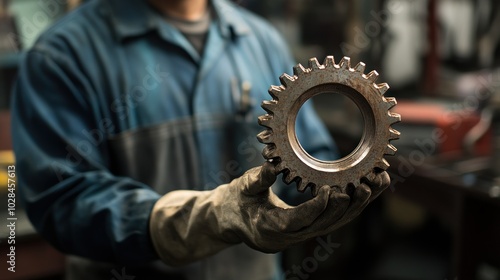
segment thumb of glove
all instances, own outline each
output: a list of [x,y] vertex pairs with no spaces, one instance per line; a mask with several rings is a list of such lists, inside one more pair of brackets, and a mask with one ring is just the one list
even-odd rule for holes
[[268,191],[269,189],[276,180],[276,175],[275,166],[269,162],[265,162],[262,166],[253,168],[247,171],[243,176],[239,178],[240,182],[237,182],[244,185],[243,193],[250,195],[256,195]]

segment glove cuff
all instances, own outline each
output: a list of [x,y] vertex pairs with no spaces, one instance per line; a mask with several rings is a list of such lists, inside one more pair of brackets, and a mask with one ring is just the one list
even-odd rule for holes
[[183,190],[170,192],[158,200],[154,206],[151,213],[149,225],[152,242],[161,260],[168,265],[175,266],[184,265],[212,255],[230,246],[241,242],[236,235],[231,234],[227,223],[220,219],[223,212],[222,205],[227,206],[227,201],[223,201],[224,195],[224,186],[211,191],[193,191]]

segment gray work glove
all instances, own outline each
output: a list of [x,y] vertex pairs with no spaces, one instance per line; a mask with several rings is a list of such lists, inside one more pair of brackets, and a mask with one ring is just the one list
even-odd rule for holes
[[166,264],[175,266],[189,263],[214,254],[229,246],[243,242],[254,249],[268,253],[278,252],[292,245],[310,238],[327,234],[346,224],[360,214],[363,209],[389,185],[390,179],[386,172],[380,173],[370,185],[362,184],[356,187],[351,196],[333,189],[328,186],[322,186],[317,196],[297,206],[289,206],[273,193],[270,187],[277,178],[273,164],[266,162],[263,166],[251,169],[240,177],[227,184],[222,185],[211,191],[198,191],[180,190],[167,193],[154,205],[150,220],[150,234],[157,253]]

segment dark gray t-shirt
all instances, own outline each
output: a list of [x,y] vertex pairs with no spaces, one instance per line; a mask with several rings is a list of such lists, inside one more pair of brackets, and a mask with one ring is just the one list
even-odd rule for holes
[[204,15],[199,19],[194,21],[186,20],[170,16],[165,16],[165,20],[169,23],[176,27],[187,39],[200,54],[202,53],[212,16],[211,15],[211,10],[208,8]]

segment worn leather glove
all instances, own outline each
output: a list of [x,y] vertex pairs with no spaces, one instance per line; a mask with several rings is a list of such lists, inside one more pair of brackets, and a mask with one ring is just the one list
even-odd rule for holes
[[158,255],[168,265],[182,265],[212,255],[229,246],[243,242],[254,249],[268,253],[278,252],[292,245],[310,238],[327,234],[347,223],[360,214],[363,209],[389,185],[390,179],[386,172],[381,172],[369,186],[363,183],[356,187],[350,195],[342,193],[327,186],[321,187],[317,196],[297,206],[289,206],[273,193],[270,187],[276,179],[275,167],[267,161],[263,166],[251,169],[240,177],[211,191],[194,191],[182,190],[169,192],[160,199],[153,208],[150,220],[150,234]]

